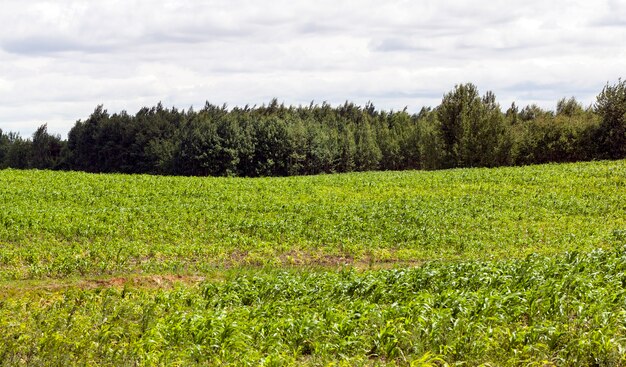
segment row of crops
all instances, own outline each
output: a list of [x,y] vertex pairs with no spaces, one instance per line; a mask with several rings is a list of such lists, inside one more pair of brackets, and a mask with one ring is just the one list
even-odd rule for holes
[[221,280],[211,280],[192,285],[178,284],[161,290],[130,286],[103,287],[87,290],[74,287],[58,290],[33,290],[0,302],[0,363],[9,365],[71,365],[185,365],[199,364],[222,365],[385,365],[416,366],[453,364],[474,365],[593,365],[614,366],[626,364],[626,248],[547,256],[530,255],[524,259],[451,263],[431,262],[420,267],[367,271],[345,268],[339,271],[292,271],[263,269],[233,272]]
[[495,259],[525,256],[532,253],[557,254],[567,250],[587,250],[612,247],[626,230],[626,161],[599,162],[490,169],[463,169],[433,172],[404,171],[257,179],[162,177],[139,175],[95,175],[86,173],[0,170],[0,281],[95,276],[134,273],[202,273],[223,267],[329,265],[348,263],[365,265],[402,262],[419,263],[436,259],[444,260]]
[[102,365],[121,366],[186,365],[437,366],[449,365],[522,366],[623,366],[626,362],[626,160],[490,169],[462,169],[432,172],[378,172],[281,178],[201,178],[0,170],[0,365]]

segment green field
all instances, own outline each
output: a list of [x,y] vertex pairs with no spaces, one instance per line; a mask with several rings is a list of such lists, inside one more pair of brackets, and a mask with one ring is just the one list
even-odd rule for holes
[[231,365],[436,365],[465,363],[469,365],[625,365],[626,357],[626,160],[492,169],[464,169],[429,172],[381,172],[282,178],[197,178],[91,174],[68,172],[2,170],[0,177],[0,363],[8,365],[187,365],[192,364]]

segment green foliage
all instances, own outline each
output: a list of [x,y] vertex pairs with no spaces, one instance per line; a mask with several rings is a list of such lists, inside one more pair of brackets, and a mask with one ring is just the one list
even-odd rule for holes
[[495,101],[494,93],[488,92],[481,98],[476,87],[472,84],[456,85],[453,91],[445,95],[437,111],[437,117],[440,124],[440,131],[444,152],[444,163],[446,167],[466,167],[497,166],[506,164],[509,160],[510,143],[508,141],[508,134],[507,127],[499,106]]
[[539,365],[620,366],[626,362],[626,293],[624,289],[626,262],[625,248],[619,247],[611,251],[570,252],[554,257],[529,256],[518,260],[447,263],[431,262],[415,268],[363,271],[346,268],[336,272],[307,270],[291,271],[269,269],[225,274],[224,281],[211,280],[195,285],[178,284],[166,289],[134,287],[82,289],[74,287],[46,292],[31,290],[0,301],[0,363],[11,365],[83,364],[92,365],[325,365],[331,363],[353,365],[432,366],[453,365]]
[[109,114],[101,105],[84,121],[79,120],[69,133],[67,142],[48,134],[44,124],[30,140],[4,134],[0,140],[0,167],[76,170],[109,173],[113,172],[197,176],[288,176],[343,172],[382,170],[432,169],[463,167],[489,167],[552,162],[568,162],[598,159],[618,159],[626,156],[626,141],[624,83],[620,80],[616,85],[604,87],[594,108],[584,109],[574,97],[558,100],[555,112],[545,110],[534,104],[519,110],[514,102],[504,114],[491,91],[481,97],[473,84],[461,84],[445,95],[437,109],[425,108],[413,116],[405,111],[378,111],[371,102],[362,107],[349,102],[332,108],[329,104],[288,107],[274,99],[267,105],[229,109],[207,103],[201,111],[164,108],[161,103],[151,108],[143,108],[134,115],[124,112]]
[[574,248],[587,249],[611,245],[614,240],[613,231],[626,229],[626,209],[623,204],[623,191],[626,184],[626,165],[623,161],[492,169],[464,169],[430,172],[406,171],[257,179],[173,177],[65,172],[2,170],[0,177],[0,280],[96,276],[129,272],[168,273],[202,272],[217,268],[245,265],[281,265],[354,263],[361,264],[442,259],[478,259],[486,257],[521,256],[536,252],[551,254]]
[[[378,172],[286,178],[204,178],[38,171],[0,170],[0,365],[330,365],[345,366],[550,365],[622,366],[626,364],[626,211],[623,195],[626,184],[626,161],[612,161],[490,169],[459,169],[434,172]],[[533,105],[520,110],[513,104],[504,115],[491,92],[481,97],[473,84],[456,86],[435,110],[425,108],[418,114],[378,111],[371,105],[287,107],[273,99],[267,106],[228,109],[207,104],[200,112],[155,107],[143,109],[133,116],[123,112],[111,115],[100,105],[86,121],[78,121],[65,142],[42,125],[29,140],[0,131],[0,167],[74,169],[85,171],[227,176],[280,176],[382,169],[393,170],[560,162],[625,157],[626,82],[603,89],[594,108],[585,110],[574,98],[558,101],[556,114]]]
[[439,128],[440,128],[435,112],[425,112],[423,119],[424,123],[417,126],[417,135],[415,143],[418,147],[419,160],[421,169],[432,170],[442,168],[444,167],[444,155],[443,151],[444,147]]
[[542,114],[537,118],[526,121],[521,121],[512,127],[513,146],[512,151],[512,159],[515,164],[526,164],[556,162],[568,162],[589,160],[595,157],[594,152],[598,149],[598,142],[595,137],[599,130],[599,122],[596,115],[589,112],[578,112],[572,115],[562,113],[555,116],[551,114]]
[[0,129],[0,168],[6,168],[6,163],[5,159],[7,155],[8,151],[10,147],[11,141],[9,140],[9,136],[3,133],[2,129]]
[[557,116],[562,115],[570,117],[578,115],[584,112],[582,105],[574,98],[576,97],[572,97],[568,99],[563,98],[557,102],[556,114]]
[[597,162],[490,169],[462,169],[431,172],[378,172],[286,178],[206,178],[9,170],[0,171],[0,365],[344,365],[348,366],[541,365],[591,365],[618,366],[626,364],[626,250],[626,209],[622,195],[626,184],[626,161]]
[[522,121],[529,121],[534,120],[540,118],[544,118],[553,117],[554,115],[553,111],[548,111],[544,110],[535,104],[531,104],[520,111],[518,115],[518,119]]
[[355,136],[356,152],[355,162],[357,170],[361,171],[376,170],[382,157],[380,149],[376,143],[371,127],[368,121],[364,119],[356,128]]
[[[96,171],[107,172],[107,164],[101,161],[113,158],[111,161],[115,162],[119,160],[118,154],[120,149],[112,146],[114,144],[119,145],[122,141],[119,137],[115,136],[111,137],[107,132],[106,126],[111,126],[110,131],[119,131],[114,122],[104,125],[108,121],[109,115],[102,105],[99,105],[85,122],[77,121],[75,125],[68,134],[68,148],[69,152],[68,162],[71,167],[78,170],[89,171]],[[107,146],[101,146],[98,143],[98,135],[112,142]],[[104,131],[101,135],[96,129]]]
[[606,158],[618,159],[626,157],[626,81],[621,79],[614,85],[606,85],[598,96],[595,106],[596,113],[600,116],[601,120],[600,128],[598,132],[598,138],[600,142],[600,155]]
[[48,134],[46,123],[37,129],[32,138],[31,158],[30,165],[31,167],[40,169],[51,168],[56,168],[60,163],[61,153],[64,145],[60,137]]
[[21,169],[29,168],[30,167],[32,152],[32,145],[30,141],[22,138],[19,134],[13,133],[9,133],[5,141],[9,143],[5,149],[5,153],[3,167],[9,167]]

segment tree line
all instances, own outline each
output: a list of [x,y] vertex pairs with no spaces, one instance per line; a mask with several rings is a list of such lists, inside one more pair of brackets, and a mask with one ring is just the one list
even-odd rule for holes
[[556,111],[545,110],[535,105],[519,108],[514,103],[504,112],[491,91],[481,95],[474,84],[461,84],[443,96],[441,104],[434,108],[423,108],[417,113],[378,110],[370,103],[360,106],[348,102],[335,107],[326,103],[295,107],[280,104],[274,99],[267,105],[229,108],[208,103],[199,111],[163,107],[161,103],[151,108],[144,107],[133,116],[124,111],[111,114],[100,105],[85,121],[78,120],[65,139],[48,133],[46,124],[39,127],[31,138],[25,139],[18,134],[0,132],[0,167],[175,175],[214,176],[280,176],[375,170],[436,169],[463,167],[485,167],[626,158],[626,82],[620,79],[615,85],[606,84],[593,105],[585,108],[574,98],[558,100]]

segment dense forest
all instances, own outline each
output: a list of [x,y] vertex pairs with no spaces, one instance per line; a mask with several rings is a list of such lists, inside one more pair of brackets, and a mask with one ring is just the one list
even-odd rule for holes
[[141,109],[134,116],[124,112],[110,114],[101,105],[84,121],[78,120],[65,139],[48,133],[45,123],[27,140],[14,133],[0,133],[0,167],[178,175],[259,176],[279,176],[375,170],[434,169],[461,167],[487,167],[601,159],[617,159],[626,157],[626,81],[620,80],[615,84],[605,86],[592,106],[586,108],[573,98],[558,101],[556,111],[547,111],[535,105],[520,108],[513,104],[504,112],[490,91],[481,96],[473,84],[458,85],[443,97],[441,104],[435,108],[424,108],[418,113],[377,110],[371,103],[361,107],[349,102],[335,107],[328,104],[288,107],[273,100],[268,105],[229,108],[208,103],[199,111],[163,107],[160,103],[154,107]]

